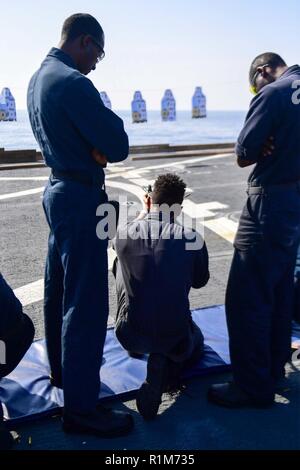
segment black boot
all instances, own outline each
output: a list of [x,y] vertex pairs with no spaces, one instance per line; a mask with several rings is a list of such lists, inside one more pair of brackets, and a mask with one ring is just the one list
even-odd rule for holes
[[207,396],[209,401],[220,406],[231,408],[241,408],[248,407],[261,408],[265,408],[269,407],[274,403],[274,399],[257,400],[253,398],[248,395],[243,391],[233,382],[227,382],[229,383],[218,384],[212,385],[209,390]]
[[137,394],[136,403],[138,410],[145,420],[149,420],[154,419],[157,414],[161,401],[161,397],[166,387],[168,378],[168,370],[169,362],[168,358],[160,354],[150,354],[148,359],[147,368],[147,375],[146,380],[142,385]]

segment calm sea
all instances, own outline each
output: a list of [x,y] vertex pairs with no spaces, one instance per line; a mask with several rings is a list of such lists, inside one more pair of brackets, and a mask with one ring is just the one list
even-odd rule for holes
[[[204,119],[192,120],[190,111],[177,111],[177,120],[174,122],[161,122],[160,111],[148,111],[148,122],[141,124],[132,124],[130,111],[117,111],[117,114],[124,120],[124,124],[130,140],[130,145],[157,144],[165,143],[174,144],[194,144],[205,143],[234,142],[236,139],[244,121],[246,112],[242,111],[212,111],[208,112],[208,117]],[[27,149],[38,148],[33,136],[26,111],[19,110],[17,114],[18,118],[18,122],[0,122],[0,148],[13,149]]]

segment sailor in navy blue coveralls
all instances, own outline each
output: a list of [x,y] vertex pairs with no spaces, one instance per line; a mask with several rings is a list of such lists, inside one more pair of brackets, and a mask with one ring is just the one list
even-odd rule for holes
[[44,193],[43,204],[50,230],[48,254],[45,275],[45,296],[44,307],[47,350],[54,383],[61,386],[63,382],[65,409],[83,414],[95,409],[98,398],[100,383],[99,373],[106,333],[108,313],[108,283],[107,240],[100,240],[96,234],[96,226],[100,219],[96,215],[97,207],[108,200],[104,188],[104,170],[92,157],[92,150],[97,149],[111,162],[120,162],[128,156],[128,138],[121,119],[105,107],[98,92],[90,80],[78,71],[71,57],[61,49],[53,48],[30,81],[28,92],[28,110],[33,131],[42,151],[46,164],[53,170]]
[[[273,402],[276,384],[285,376],[285,365],[289,357],[291,340],[291,323],[293,311],[293,280],[297,248],[300,238],[300,105],[293,102],[292,97],[295,90],[291,85],[300,79],[300,66],[293,66],[286,69],[279,79],[264,87],[253,100],[243,129],[239,135],[236,152],[241,167],[243,162],[251,162],[256,164],[249,177],[246,203],[242,212],[238,229],[234,244],[235,249],[226,292],[226,311],[230,345],[230,351],[234,382],[253,404],[266,405]],[[244,403],[232,394],[226,397],[225,388],[221,389],[216,385],[209,391],[209,398],[221,405],[235,406]],[[262,156],[262,149],[265,143],[272,135],[274,139],[274,150],[272,155]]]

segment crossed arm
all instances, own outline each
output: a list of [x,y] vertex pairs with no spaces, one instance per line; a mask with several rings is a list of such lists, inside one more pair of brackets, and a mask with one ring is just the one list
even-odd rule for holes
[[[274,137],[270,136],[263,145],[262,152],[261,150],[260,158],[266,158],[270,156],[272,156],[274,149],[275,151],[274,141]],[[242,168],[250,166],[256,163],[256,161],[245,160],[241,158],[237,155],[237,162],[238,166]]]
[[66,87],[63,98],[63,103],[65,111],[73,125],[89,145],[92,150],[92,156],[99,165],[105,167],[108,161],[111,163],[123,161],[127,158],[129,150],[128,137],[124,129],[123,121],[115,114],[104,106],[99,93],[90,80],[85,77],[75,75]]
[[249,166],[259,162],[264,158],[271,156],[274,150],[274,135],[276,135],[276,130],[280,124],[280,120],[282,113],[281,99],[279,94],[275,88],[267,87],[262,92],[253,99],[243,128],[238,138],[236,149],[237,163],[241,168]]

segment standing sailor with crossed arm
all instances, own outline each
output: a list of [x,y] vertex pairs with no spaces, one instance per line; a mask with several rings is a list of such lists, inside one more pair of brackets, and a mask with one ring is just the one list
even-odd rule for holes
[[250,81],[252,89],[256,95],[251,104],[244,127],[240,134],[236,148],[237,162],[240,167],[255,165],[248,182],[248,199],[241,216],[238,230],[234,244],[235,250],[229,277],[226,296],[226,311],[234,382],[216,385],[210,388],[208,396],[209,400],[222,406],[233,407],[253,406],[262,407],[271,405],[274,401],[276,385],[285,377],[285,365],[289,357],[291,340],[291,323],[293,310],[294,269],[300,234],[300,105],[296,105],[293,98],[295,90],[294,84],[300,80],[300,68],[297,64],[289,68],[281,57],[273,53],[265,53],[255,58],[250,69]]
[[64,404],[63,429],[69,432],[88,432],[104,437],[112,437],[124,434],[132,429],[132,417],[128,414],[97,407],[100,385],[99,372],[101,365],[108,318],[108,281],[107,240],[100,240],[96,234],[96,227],[99,220],[96,216],[97,206],[107,202],[107,196],[105,191],[103,166],[108,162],[119,162],[128,157],[128,138],[121,119],[104,106],[99,93],[86,75],[96,68],[96,64],[104,57],[104,33],[97,20],[88,14],[75,14],[66,20],[63,27],[61,41],[58,48],[52,48],[40,68],[31,79],[28,91],[28,110],[33,131],[42,151],[46,163],[51,169],[51,176],[44,194],[43,204],[50,231],[48,253],[45,276],[45,297],[44,308],[47,351],[50,364],[52,384],[64,389]]

